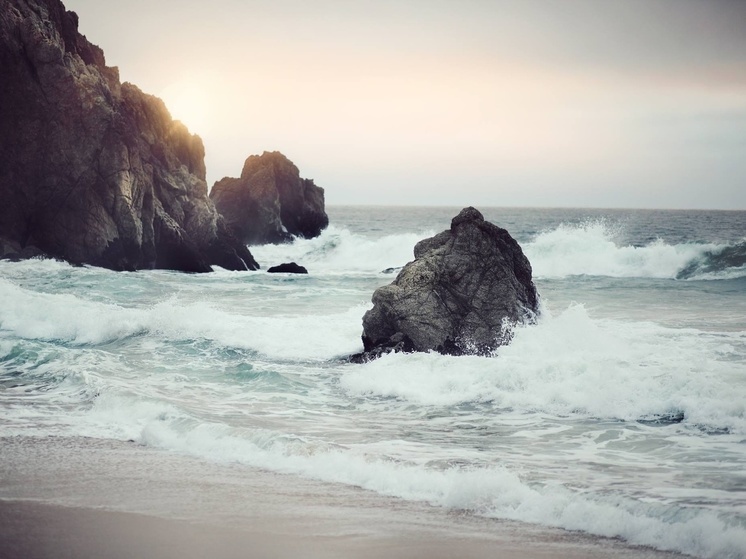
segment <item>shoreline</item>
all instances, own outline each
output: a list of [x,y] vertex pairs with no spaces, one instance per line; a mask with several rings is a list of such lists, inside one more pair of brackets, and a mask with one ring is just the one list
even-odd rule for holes
[[103,557],[118,558],[189,559],[208,556],[220,559],[239,557],[308,558],[475,559],[500,557],[504,559],[536,559],[552,557],[642,559],[672,559],[683,555],[628,545],[621,541],[545,527],[491,519],[379,495],[362,489],[258,470],[235,464],[208,463],[202,460],[119,441],[73,437],[22,437],[0,437],[0,545],[0,557],[37,559]]
[[626,546],[617,540],[589,538],[578,534],[570,533],[554,538],[549,532],[539,535],[532,530],[510,529],[498,534],[467,534],[462,536],[407,525],[393,534],[315,535],[291,533],[296,525],[290,511],[283,530],[278,531],[269,521],[240,528],[158,517],[145,514],[66,506],[30,501],[0,500],[0,559],[79,559],[105,557],[109,559],[203,559],[208,556],[217,559],[271,558],[278,559],[378,559],[484,559],[498,557],[502,559],[545,559],[570,556],[575,559],[661,559],[687,556],[660,552],[647,548]]

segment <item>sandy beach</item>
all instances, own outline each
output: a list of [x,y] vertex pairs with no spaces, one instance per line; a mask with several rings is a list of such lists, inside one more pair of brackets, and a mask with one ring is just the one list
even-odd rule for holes
[[78,438],[41,438],[15,437],[0,439],[0,475],[0,554],[2,558],[50,559],[107,557],[112,559],[148,557],[156,559],[212,557],[217,558],[358,558],[533,558],[556,557],[597,558],[662,558],[678,556],[626,545],[622,542],[518,523],[479,518],[469,514],[393,499],[350,487],[324,483],[227,464],[217,465],[128,443]]

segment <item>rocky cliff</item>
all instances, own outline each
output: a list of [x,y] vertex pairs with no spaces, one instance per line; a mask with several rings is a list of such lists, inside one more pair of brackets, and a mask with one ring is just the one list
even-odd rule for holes
[[0,0],[0,252],[0,257],[26,257],[41,253],[76,263],[84,263],[120,270],[163,268],[188,271],[209,271],[212,264],[235,270],[258,268],[246,247],[234,237],[208,197],[206,180],[202,140],[171,118],[163,102],[128,83],[120,84],[117,68],[106,67],[103,51],[79,34],[77,14],[66,11],[60,0]]
[[290,240],[294,236],[306,238],[316,237],[329,223],[324,206],[324,190],[314,184],[313,180],[301,178],[297,167],[280,152],[264,152],[261,156],[253,155],[246,160],[240,178],[227,177],[217,182],[211,190],[210,196],[218,210],[225,218],[231,229],[240,240],[248,244],[278,243]]
[[471,207],[463,209],[452,221],[450,229],[418,243],[414,250],[415,260],[406,265],[391,284],[377,289],[372,296],[373,308],[363,316],[363,336],[364,352],[352,357],[353,361],[362,362],[392,351],[435,351],[452,355],[471,354],[485,355],[511,339],[511,327],[517,323],[533,320],[538,312],[538,296],[532,280],[531,266],[518,244],[506,230],[486,221],[477,209]]

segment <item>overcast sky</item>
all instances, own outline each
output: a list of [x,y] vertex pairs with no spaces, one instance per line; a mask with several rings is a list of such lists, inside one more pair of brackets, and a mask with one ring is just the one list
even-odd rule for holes
[[118,66],[122,79],[164,99],[174,117],[183,120],[205,143],[209,185],[223,176],[238,176],[247,155],[278,149],[296,163],[302,174],[326,189],[327,204],[384,204],[686,208],[746,209],[746,2],[737,0],[606,0],[447,0],[306,0],[66,0],[65,5],[80,16],[80,31],[104,50],[109,65]]

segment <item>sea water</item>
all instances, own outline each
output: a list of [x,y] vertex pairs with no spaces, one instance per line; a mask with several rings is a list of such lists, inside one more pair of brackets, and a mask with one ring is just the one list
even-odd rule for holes
[[163,271],[122,273],[46,260],[0,263],[0,437],[77,437],[130,441],[168,453],[363,488],[380,494],[490,518],[508,519],[623,539],[630,543],[706,557],[746,557],[746,212],[480,208],[487,219],[507,229],[519,241],[531,263],[542,306],[538,324],[517,327],[512,342],[488,357],[451,357],[433,353],[393,354],[360,366],[344,359],[361,349],[361,320],[375,288],[393,281],[397,269],[411,260],[414,243],[446,228],[460,208],[331,207],[330,226],[319,238],[251,248],[263,268],[292,260],[309,268],[308,276],[224,271],[197,275]]

